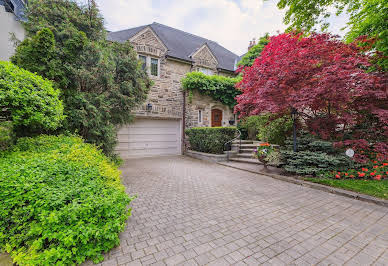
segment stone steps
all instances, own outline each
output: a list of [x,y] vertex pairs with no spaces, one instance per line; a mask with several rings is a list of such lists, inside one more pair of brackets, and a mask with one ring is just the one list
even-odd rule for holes
[[253,156],[252,154],[253,152],[249,153],[238,153],[234,156],[232,157],[237,158],[252,158]]
[[245,163],[255,164],[262,165],[262,164],[258,159],[252,158],[245,158],[237,157],[233,157],[228,160],[231,161]]

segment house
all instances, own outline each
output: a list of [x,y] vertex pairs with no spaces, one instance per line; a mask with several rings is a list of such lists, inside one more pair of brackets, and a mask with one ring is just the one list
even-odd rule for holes
[[25,37],[25,32],[23,26],[21,22],[25,20],[24,13],[26,2],[25,0],[0,0],[0,57],[0,61],[8,61],[13,54],[15,50],[14,42],[12,40],[12,34],[18,40],[22,41]]
[[138,156],[181,154],[184,149],[184,132],[185,128],[204,126],[209,127],[230,126],[229,121],[234,120],[233,110],[210,97],[194,92],[189,102],[188,96],[181,87],[181,80],[187,72],[200,71],[208,75],[214,75],[235,76],[235,67],[238,56],[215,42],[159,23],[150,24],[116,32],[110,32],[107,39],[111,41],[124,42],[129,41],[136,51],[140,60],[154,83],[151,89],[146,102],[134,112],[135,118],[133,123],[120,129],[118,135],[118,143],[117,150],[123,158]]

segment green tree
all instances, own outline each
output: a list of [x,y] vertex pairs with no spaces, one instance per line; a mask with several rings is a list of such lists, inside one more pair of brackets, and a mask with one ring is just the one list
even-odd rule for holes
[[264,48],[269,42],[269,35],[267,32],[263,37],[259,38],[259,39],[258,43],[251,48],[241,59],[238,63],[237,66],[252,66],[256,58],[260,56],[262,51]]
[[55,86],[61,89],[67,118],[64,122],[63,130],[79,133],[87,142],[99,144],[108,155],[113,151],[116,141],[116,131],[118,126],[131,121],[131,111],[139,104],[145,101],[149,89],[152,84],[146,73],[142,70],[134,51],[129,43],[111,43],[106,40],[106,33],[103,27],[103,20],[94,2],[89,5],[80,5],[70,0],[31,0],[28,5],[27,16],[28,20],[25,24],[28,38],[19,45],[12,60],[17,65],[37,73],[54,81]]
[[321,30],[327,29],[329,25],[327,18],[331,16],[333,10],[335,10],[335,14],[347,13],[350,17],[347,27],[348,30],[345,36],[346,41],[351,42],[364,35],[376,39],[372,47],[384,55],[378,58],[378,62],[384,69],[388,69],[388,5],[386,0],[301,0],[279,0],[278,7],[287,10],[284,18],[284,22],[290,25],[290,28],[294,28],[301,29],[305,31],[316,31],[320,25]]

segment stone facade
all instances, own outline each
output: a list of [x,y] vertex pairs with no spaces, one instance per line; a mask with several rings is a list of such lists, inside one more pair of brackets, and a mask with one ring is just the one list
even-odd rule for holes
[[[212,109],[218,109],[222,111],[222,126],[230,126],[229,121],[234,119],[233,110],[227,106],[222,104],[219,102],[214,100],[209,96],[203,95],[196,91],[193,91],[191,100],[187,95],[186,104],[187,102],[186,109],[186,128],[197,127],[211,127],[211,113]],[[203,121],[199,121],[201,115],[201,120]]]
[[207,45],[205,44],[195,52],[192,56],[193,62],[194,60],[194,66],[209,68],[217,73],[217,67],[218,63],[216,59]]
[[[217,71],[217,66],[218,62],[207,45],[205,44],[192,54],[193,64],[187,62],[171,59],[166,56],[167,49],[154,32],[150,28],[146,28],[134,36],[129,40],[133,45],[138,54],[159,60],[158,76],[150,76],[154,83],[153,87],[151,88],[145,103],[137,109],[134,113],[136,117],[148,117],[164,119],[183,119],[183,111],[184,93],[181,84],[181,79],[188,73],[192,71],[196,71],[200,68],[206,68],[212,70],[214,74],[229,75],[226,73]],[[202,126],[211,127],[211,109],[217,109],[222,110],[222,126],[229,126],[229,120],[233,120],[233,114],[230,108],[212,99],[211,97],[202,95],[195,91],[191,100],[186,96],[186,121],[185,126],[186,128]],[[198,121],[199,117],[199,110],[201,110],[202,121]]]

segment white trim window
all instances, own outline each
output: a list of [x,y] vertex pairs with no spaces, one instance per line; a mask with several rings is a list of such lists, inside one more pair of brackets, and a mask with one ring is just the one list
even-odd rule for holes
[[201,124],[202,124],[203,118],[203,114],[202,110],[198,110],[198,123]]

